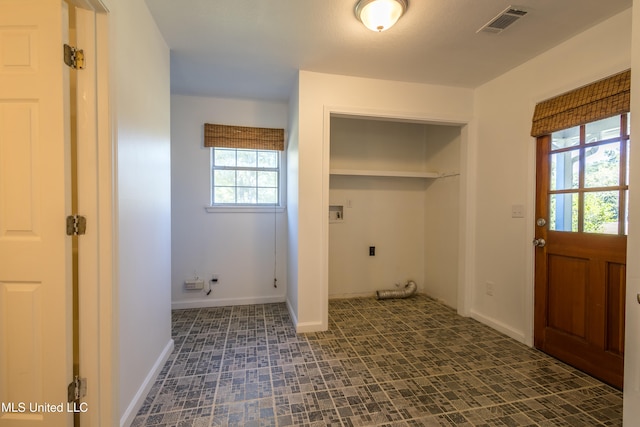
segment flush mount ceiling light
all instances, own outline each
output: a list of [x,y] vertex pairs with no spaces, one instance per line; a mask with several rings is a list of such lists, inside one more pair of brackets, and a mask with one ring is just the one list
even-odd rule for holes
[[408,6],[407,0],[359,0],[356,5],[355,9],[355,13],[358,19],[368,28],[373,31],[380,32],[384,31],[393,26],[404,13]]

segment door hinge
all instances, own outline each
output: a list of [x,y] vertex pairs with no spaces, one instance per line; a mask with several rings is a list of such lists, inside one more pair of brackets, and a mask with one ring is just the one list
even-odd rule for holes
[[79,215],[69,215],[66,219],[66,235],[73,236],[84,235],[86,231],[86,217]]
[[77,69],[84,69],[84,54],[83,50],[75,47],[64,44],[64,60],[65,64],[72,68]]
[[76,402],[87,395],[87,378],[80,378],[79,376],[75,376],[74,380],[68,385],[68,402]]

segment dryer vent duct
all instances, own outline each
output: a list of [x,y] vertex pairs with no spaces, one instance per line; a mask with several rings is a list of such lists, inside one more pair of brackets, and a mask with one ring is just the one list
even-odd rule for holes
[[503,11],[482,27],[475,33],[486,32],[490,33],[497,34],[501,32],[510,26],[528,13],[526,11],[509,6],[508,8]]
[[383,299],[406,298],[411,296],[416,293],[417,289],[417,285],[413,280],[409,280],[403,289],[391,290],[381,290],[376,292],[376,297],[378,300]]

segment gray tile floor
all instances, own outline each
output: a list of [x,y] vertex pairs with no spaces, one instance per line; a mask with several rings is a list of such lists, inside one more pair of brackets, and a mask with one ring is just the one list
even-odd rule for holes
[[622,426],[622,393],[535,350],[529,348],[471,319],[458,316],[453,310],[421,295],[404,300],[351,299],[330,301],[329,330],[321,333],[295,334],[285,304],[272,304],[180,310],[173,311],[173,333],[175,348],[134,421],[133,426],[511,426]]

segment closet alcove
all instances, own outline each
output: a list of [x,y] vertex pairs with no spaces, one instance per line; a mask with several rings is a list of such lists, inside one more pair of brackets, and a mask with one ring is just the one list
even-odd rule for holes
[[[328,218],[329,224],[329,298],[374,297],[376,289],[394,289],[413,279],[418,285],[418,291],[433,297],[454,308],[457,307],[459,247],[461,126],[456,126],[341,115],[330,117],[330,176]],[[376,247],[372,256],[371,247]]]

